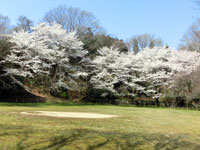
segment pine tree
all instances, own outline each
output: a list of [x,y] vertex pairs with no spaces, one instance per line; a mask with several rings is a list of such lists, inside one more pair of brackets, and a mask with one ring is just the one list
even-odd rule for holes
[[137,54],[139,51],[138,41],[135,39],[134,38],[134,43],[133,50],[134,54]]
[[149,48],[153,49],[151,48],[154,48],[155,44],[154,41],[151,41],[149,47]]

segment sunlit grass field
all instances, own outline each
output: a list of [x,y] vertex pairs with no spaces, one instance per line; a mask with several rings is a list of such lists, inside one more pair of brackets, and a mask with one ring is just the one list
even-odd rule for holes
[[[200,150],[200,111],[164,108],[146,108],[132,107],[114,106],[92,105],[69,106],[38,104],[27,104],[15,106],[14,104],[0,103],[0,150],[174,150],[178,149],[189,150]],[[74,112],[86,112],[119,115],[115,118],[99,119],[58,118],[43,116],[31,116],[19,114],[24,111],[30,112],[40,110]]]

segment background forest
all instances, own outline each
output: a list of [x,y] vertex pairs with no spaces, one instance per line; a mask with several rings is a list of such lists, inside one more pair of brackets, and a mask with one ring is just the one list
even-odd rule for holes
[[[64,101],[74,101],[96,103],[103,103],[116,104],[151,105],[175,107],[183,107],[198,108],[200,101],[200,81],[199,77],[200,53],[200,20],[198,19],[193,23],[183,37],[178,50],[173,49],[160,38],[152,34],[144,34],[134,35],[130,38],[124,41],[108,34],[92,13],[77,8],[61,5],[48,11],[43,17],[40,22],[36,24],[30,19],[25,16],[19,16],[16,26],[11,25],[10,20],[7,16],[0,15],[0,97],[1,101],[17,102],[42,102],[47,101],[51,96],[60,98]],[[194,3],[199,7],[199,0]]]

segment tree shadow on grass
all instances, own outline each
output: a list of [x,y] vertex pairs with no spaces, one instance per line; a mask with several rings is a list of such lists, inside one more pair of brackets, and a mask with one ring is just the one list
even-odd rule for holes
[[[114,132],[108,131],[102,131],[83,129],[66,130],[58,131],[53,135],[48,135],[48,132],[43,131],[34,131],[30,128],[26,128],[25,130],[23,126],[14,127],[16,128],[11,128],[0,125],[1,130],[2,129],[6,131],[4,133],[0,134],[0,138],[7,138],[10,136],[19,136],[21,137],[17,142],[15,146],[15,150],[75,150],[82,150],[80,149],[87,150],[149,150],[147,149],[154,150],[181,150],[179,149],[188,150],[200,150],[200,144],[196,144],[191,141],[187,140],[187,135],[180,135],[178,136],[157,134],[133,133],[124,133],[113,131]],[[40,132],[43,134],[43,138],[37,136],[36,132]]]

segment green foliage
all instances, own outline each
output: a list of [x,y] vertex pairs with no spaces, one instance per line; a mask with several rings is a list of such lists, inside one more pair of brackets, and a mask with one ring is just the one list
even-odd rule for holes
[[67,89],[63,87],[60,87],[56,88],[51,88],[50,92],[51,94],[52,95],[56,97],[58,97],[64,99],[69,99],[69,95],[68,94],[70,91]]
[[88,54],[92,60],[95,56],[99,55],[98,54],[97,50],[101,48],[106,46],[109,47],[113,46],[119,50],[120,52],[127,53],[128,51],[128,49],[123,41],[116,38],[114,38],[108,35],[102,34],[100,34],[94,35],[88,27],[88,31],[79,35],[79,36],[81,40],[84,44],[83,48],[89,51],[89,54]]
[[135,39],[134,40],[133,50],[134,54],[137,54],[139,51],[138,41]]
[[149,47],[152,48],[156,45],[155,44],[154,41],[151,41]]
[[188,106],[194,108],[198,108],[200,105],[200,90],[198,89],[193,90],[191,93],[189,93],[186,98],[187,108]]
[[34,79],[30,78],[32,79],[28,79],[31,84],[31,86],[37,86],[35,87],[41,86],[43,89],[48,88],[51,86],[51,78],[47,75],[40,75],[36,76]]
[[62,92],[59,94],[61,98],[68,99],[69,99],[69,97],[67,93],[68,92]]
[[112,92],[107,90],[108,89],[97,89],[91,86],[89,86],[85,99],[87,101],[97,103],[103,103],[116,104],[116,99],[119,97],[113,93]]
[[9,43],[7,38],[1,37],[0,38],[0,60],[1,60],[9,54],[9,51],[12,45],[10,44],[12,43]]
[[186,106],[186,95],[185,97],[184,93],[181,93],[177,94],[176,91],[168,90],[170,91],[168,91],[160,98],[160,102],[166,106],[171,107],[182,107]]

